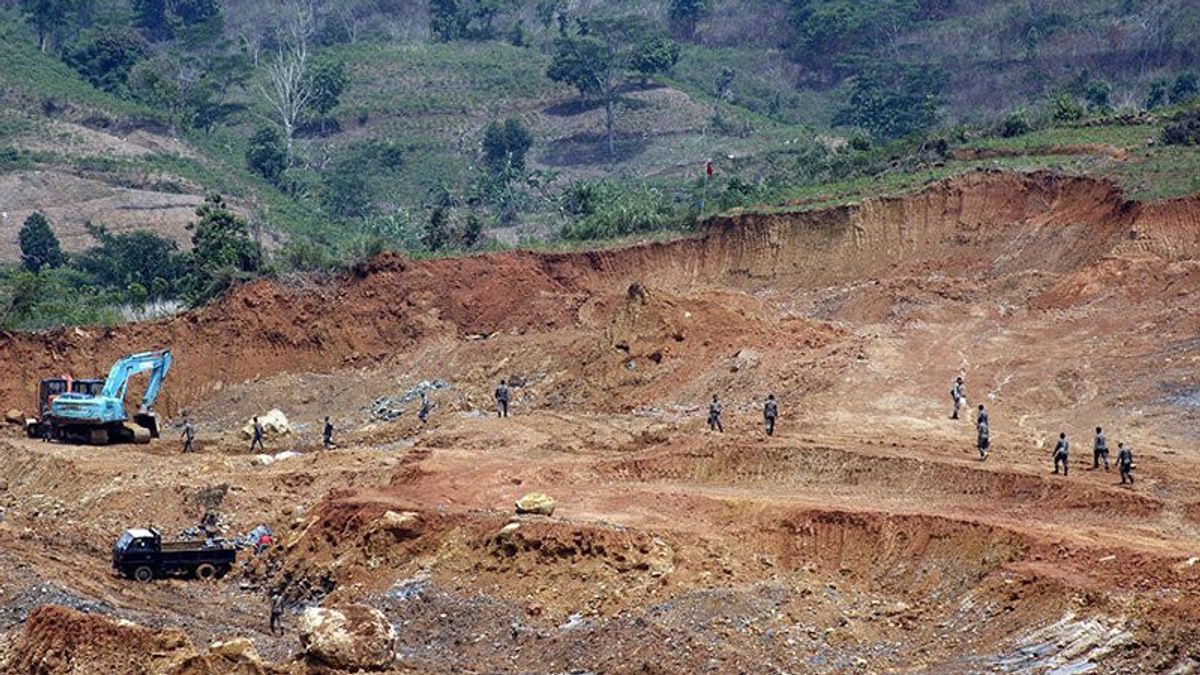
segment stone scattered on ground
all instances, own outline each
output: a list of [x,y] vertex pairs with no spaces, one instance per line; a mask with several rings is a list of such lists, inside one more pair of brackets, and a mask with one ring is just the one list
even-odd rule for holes
[[526,495],[516,502],[515,506],[517,514],[531,514],[551,516],[554,512],[556,505],[554,499],[543,493],[531,493]]

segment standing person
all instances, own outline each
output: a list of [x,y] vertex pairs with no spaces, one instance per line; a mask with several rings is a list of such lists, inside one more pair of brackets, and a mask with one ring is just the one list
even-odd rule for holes
[[763,409],[765,429],[768,436],[772,436],[775,428],[776,420],[778,416],[778,407],[774,394],[769,394]]
[[1127,484],[1132,485],[1134,481],[1132,472],[1134,468],[1134,461],[1131,448],[1125,446],[1122,441],[1118,443],[1118,452],[1117,463],[1121,478],[1121,485]]
[[1069,444],[1064,431],[1060,435],[1053,454],[1054,464],[1054,474],[1058,475],[1060,462],[1061,463],[1064,476],[1068,475]]
[[508,412],[510,397],[510,390],[506,380],[502,379],[494,394],[497,405],[497,411],[498,417],[502,417],[507,418]]
[[959,414],[961,406],[965,398],[963,377],[959,376],[952,385],[951,394],[953,402],[953,411],[951,419],[959,419]]
[[250,452],[253,452],[256,446],[265,453],[264,436],[264,431],[258,417],[256,415],[253,419],[253,435],[250,448]]
[[722,406],[717,395],[714,394],[708,410],[708,425],[711,431],[717,431],[723,433],[723,426],[720,419],[722,411]]
[[334,427],[330,419],[327,415],[324,419],[323,436],[323,445],[327,450],[335,447],[333,440]]
[[421,391],[421,405],[418,414],[418,418],[422,425],[426,424],[429,415],[431,411],[431,405],[424,391]]
[[194,452],[195,429],[189,418],[185,418],[181,436],[184,442],[182,453]]
[[272,635],[282,635],[284,632],[282,624],[282,616],[284,605],[283,597],[280,593],[276,593],[271,597],[270,614],[270,631]]
[[977,426],[978,433],[977,446],[981,461],[986,460],[990,445],[989,427],[985,418]]
[[1101,427],[1097,426],[1095,431],[1094,448],[1094,463],[1092,469],[1098,469],[1102,459],[1105,471],[1109,471],[1109,464],[1108,460],[1109,450],[1107,447],[1105,438]]

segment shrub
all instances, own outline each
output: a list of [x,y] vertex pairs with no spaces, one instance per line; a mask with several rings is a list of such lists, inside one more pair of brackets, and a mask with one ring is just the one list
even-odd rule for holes
[[682,225],[682,220],[659,191],[645,186],[628,188],[606,181],[597,183],[578,182],[568,188],[563,198],[564,211],[578,218],[565,226],[562,233],[564,238],[578,240],[611,238],[642,232],[665,229]]
[[1016,111],[1007,116],[1000,126],[999,133],[1003,138],[1012,138],[1032,132],[1032,126],[1027,119],[1024,111]]
[[1080,120],[1084,115],[1084,109],[1073,97],[1068,94],[1064,93],[1054,99],[1053,104],[1053,117],[1056,122],[1072,122]]
[[1173,121],[1165,127],[1162,133],[1162,141],[1168,145],[1191,146],[1200,145],[1200,110],[1192,110],[1176,117]]

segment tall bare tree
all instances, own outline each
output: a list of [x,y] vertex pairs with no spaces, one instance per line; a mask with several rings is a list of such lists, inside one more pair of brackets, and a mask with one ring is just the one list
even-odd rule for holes
[[314,32],[315,8],[313,0],[299,0],[289,4],[289,14],[287,24],[281,32],[276,53],[266,66],[266,81],[259,89],[270,106],[274,117],[282,126],[286,142],[287,157],[290,164],[293,156],[295,130],[314,93],[308,71],[310,64],[309,43]]

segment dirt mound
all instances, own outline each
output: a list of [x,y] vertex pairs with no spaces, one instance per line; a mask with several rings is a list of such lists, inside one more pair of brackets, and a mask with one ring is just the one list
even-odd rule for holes
[[6,672],[39,673],[154,673],[169,672],[175,662],[195,655],[196,650],[186,635],[178,629],[157,630],[125,623],[119,623],[105,617],[82,613],[62,607],[42,606],[31,614],[21,635],[13,647],[6,665]]
[[199,653],[184,632],[175,628],[156,629],[51,605],[46,605],[36,609],[29,617],[23,630],[9,652],[7,661],[1,664],[4,673],[35,673],[49,675],[108,673],[164,675],[294,675],[303,671],[297,666],[277,666],[263,663],[250,641],[244,639],[215,644]]

